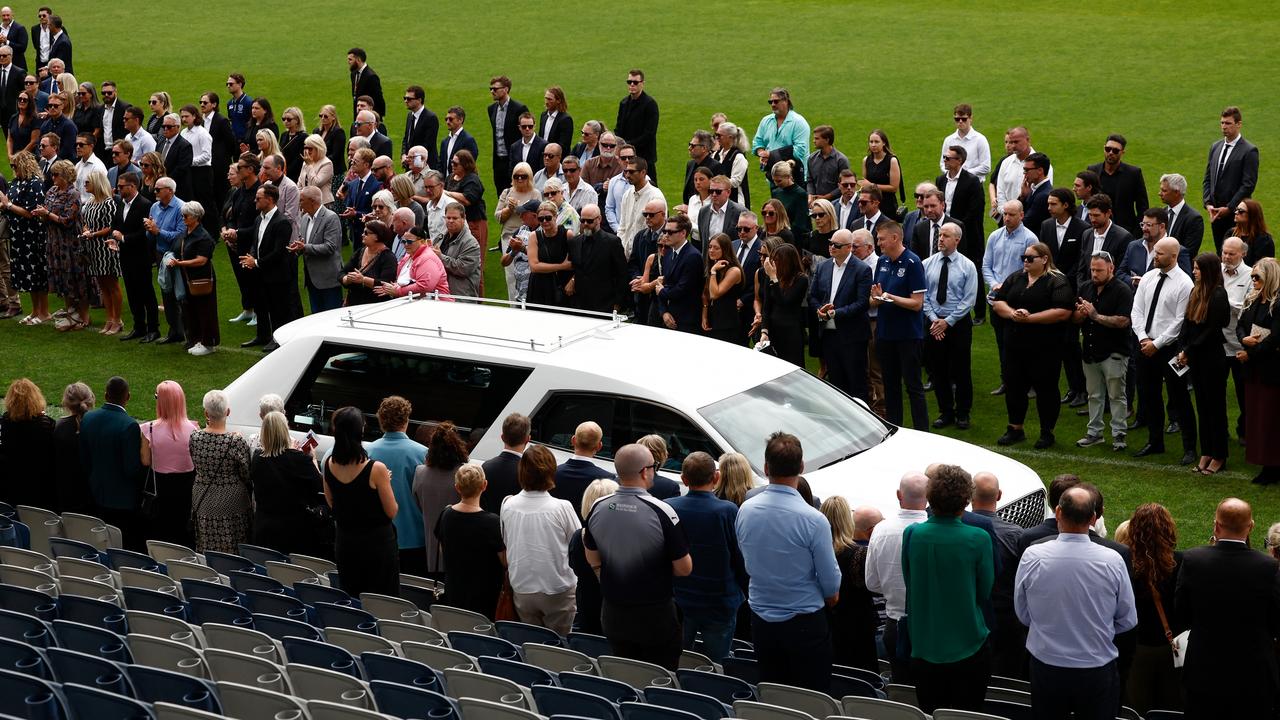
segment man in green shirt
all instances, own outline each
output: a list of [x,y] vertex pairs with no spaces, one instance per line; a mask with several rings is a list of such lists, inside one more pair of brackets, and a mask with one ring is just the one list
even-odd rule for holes
[[961,517],[975,487],[969,473],[957,465],[938,465],[931,472],[926,494],[933,514],[927,521],[904,528],[902,544],[902,568],[907,592],[906,615],[911,643],[912,667],[921,709],[930,714],[938,707],[981,711],[991,671],[991,657],[988,642],[989,630],[983,616],[982,605],[988,601],[994,579],[992,543],[988,532],[962,523]]

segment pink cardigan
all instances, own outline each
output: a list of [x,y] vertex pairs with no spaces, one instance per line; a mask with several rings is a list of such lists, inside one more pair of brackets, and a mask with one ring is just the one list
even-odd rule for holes
[[435,253],[423,244],[414,255],[407,254],[400,260],[397,271],[397,277],[400,277],[407,263],[411,263],[409,270],[410,284],[396,286],[396,294],[401,297],[409,293],[422,294],[434,292],[449,293],[449,289],[446,272],[442,262]]

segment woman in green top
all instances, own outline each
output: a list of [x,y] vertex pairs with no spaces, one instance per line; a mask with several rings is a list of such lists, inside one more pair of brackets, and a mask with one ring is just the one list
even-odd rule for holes
[[973,483],[970,474],[957,465],[939,465],[930,471],[927,496],[933,515],[925,522],[908,526],[903,533],[902,569],[907,593],[906,612],[911,642],[912,667],[921,709],[930,714],[938,707],[981,711],[991,671],[991,657],[988,641],[989,630],[983,617],[982,606],[989,601],[994,575],[991,538],[985,530],[962,523],[961,516],[973,493]]

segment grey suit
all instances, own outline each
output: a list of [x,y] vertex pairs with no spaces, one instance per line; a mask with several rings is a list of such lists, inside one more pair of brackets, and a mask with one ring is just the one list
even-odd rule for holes
[[299,202],[299,188],[294,181],[285,176],[278,183],[280,194],[278,202],[278,207],[292,225],[293,231],[293,240],[298,240],[302,238],[300,231],[300,224],[301,212]]
[[342,264],[340,246],[342,234],[341,229],[341,220],[337,214],[322,205],[313,216],[302,213],[300,233],[305,242],[303,247],[304,271],[308,286],[318,289],[328,289],[339,286]]
[[[736,226],[739,214],[747,208],[733,200],[726,201],[722,231],[729,235],[731,239],[736,239]],[[697,220],[698,237],[700,241],[701,251],[705,254],[710,235],[712,208],[711,204],[707,203],[700,210]]]
[[447,233],[441,234],[434,239],[434,246],[439,249],[442,255],[441,259],[446,271],[451,296],[478,297],[481,271],[481,250],[479,244],[468,228],[464,227],[457,237],[450,239]]

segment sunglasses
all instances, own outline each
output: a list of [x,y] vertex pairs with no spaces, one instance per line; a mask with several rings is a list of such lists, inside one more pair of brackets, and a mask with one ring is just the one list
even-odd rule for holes
[[857,203],[860,206],[865,206],[871,204],[871,201],[867,200],[858,200]]
[[714,195],[718,195],[722,194],[727,193],[727,189],[721,189],[713,188],[709,190],[710,194]]
[[535,125],[529,124],[521,124],[519,129],[533,129]]
[[957,156],[950,155],[948,156],[944,156],[944,161],[959,161],[961,157]]
[[1124,148],[1116,147],[1105,146],[1103,149],[1104,153],[1111,154],[1118,154],[1122,152]]
[[969,119],[969,116],[954,116],[953,120],[956,122],[960,122],[965,121]]
[[414,96],[404,96],[402,100],[406,101],[414,100],[419,99]]
[[525,180],[529,179],[529,175],[525,174],[517,174],[512,177],[516,180]]
[[857,182],[845,182],[838,185],[843,188],[853,188],[857,187]]
[[601,147],[608,149],[612,149],[617,147],[617,143],[608,143],[600,142]]
[[832,248],[839,249],[843,249],[851,246],[851,243],[842,243],[831,241],[827,244]]
[[776,212],[772,211],[767,211],[762,213],[762,216],[767,217],[774,217],[776,216]]
[[671,234],[676,234],[679,230],[672,230],[663,228],[660,232],[659,230],[659,235],[666,236],[673,235]]
[[580,168],[572,167],[564,167],[563,170],[564,173],[569,174],[580,172]]
[[561,194],[561,190],[548,190],[544,192],[544,196],[548,196],[557,195]]
[[80,142],[76,142],[75,145],[77,147],[91,147],[91,143]]
[[543,157],[546,158],[558,158],[560,154],[554,153],[544,153]]
[[1262,277],[1258,275],[1255,274],[1250,276],[1252,281],[1260,282],[1262,281]]
[[1021,257],[1022,262],[1025,263],[1033,262],[1042,256],[1036,255],[1025,255]]
[[1236,209],[1235,211],[1234,209],[1234,214],[1239,215],[1246,215],[1248,210],[1244,209]]
[[809,214],[810,218],[814,219],[818,219],[826,216],[826,212],[813,212]]
[[777,99],[768,99],[768,104],[772,106],[780,103],[783,100]]
[[752,233],[756,231],[756,228],[744,226],[740,226],[736,228],[738,233]]
[[489,89],[492,92],[498,92],[499,90],[503,89],[503,86],[490,86]]
[[25,80],[24,83],[29,85],[32,84],[37,84],[35,80]]
[[914,196],[915,199],[919,200],[924,198],[924,194],[920,193],[915,193]]
[[541,222],[553,222],[556,218],[553,216],[538,216],[538,220]]
[[640,85],[643,81],[637,80],[633,80],[629,79],[625,82],[630,86]]
[[653,217],[663,214],[656,212],[642,212],[642,217],[649,218]]

